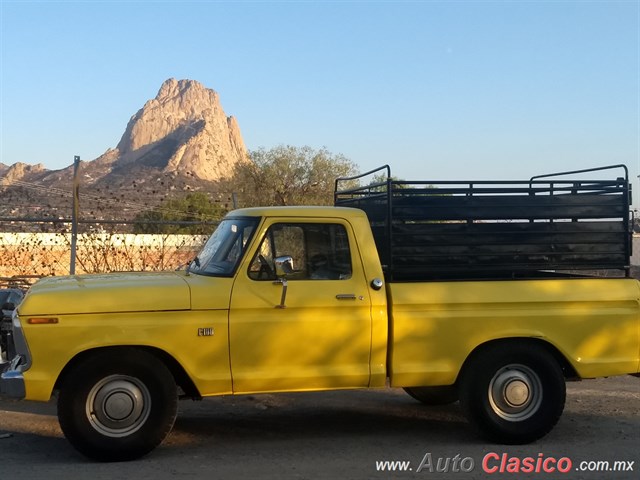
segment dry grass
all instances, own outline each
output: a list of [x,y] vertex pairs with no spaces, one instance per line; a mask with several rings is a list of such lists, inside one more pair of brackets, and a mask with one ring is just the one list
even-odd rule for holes
[[[192,259],[205,241],[207,237],[186,235],[143,235],[111,233],[89,233],[78,235],[76,254],[76,273],[102,273],[120,271],[151,271],[174,270]],[[71,236],[65,233],[0,233],[0,277],[31,276],[56,276],[70,274]]]

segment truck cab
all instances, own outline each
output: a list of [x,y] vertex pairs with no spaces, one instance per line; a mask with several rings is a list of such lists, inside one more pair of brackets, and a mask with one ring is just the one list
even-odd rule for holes
[[[227,236],[219,242],[217,233],[187,269],[191,276],[229,275],[233,278],[229,306],[229,337],[233,393],[367,387],[384,385],[386,377],[387,308],[382,272],[366,217],[362,211],[344,208],[284,208],[238,209],[223,221],[217,231],[227,231]],[[208,283],[199,279],[196,286],[190,279],[193,309],[208,308]]]

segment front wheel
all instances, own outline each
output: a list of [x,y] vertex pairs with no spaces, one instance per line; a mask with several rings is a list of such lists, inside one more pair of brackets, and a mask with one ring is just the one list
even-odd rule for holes
[[58,416],[61,428],[66,437],[76,449],[91,459],[101,461],[123,461],[136,459],[148,453],[162,442],[173,426],[177,410],[177,388],[171,373],[161,361],[147,352],[128,349],[117,353],[100,352],[76,365],[65,377],[58,396]]
[[480,431],[485,437],[492,441],[509,444],[522,444],[531,442],[544,436],[554,427],[561,415],[565,405],[566,387],[562,371],[554,357],[544,349],[531,344],[519,343],[486,350],[471,360],[464,372],[461,380],[460,397],[462,407],[467,417]]

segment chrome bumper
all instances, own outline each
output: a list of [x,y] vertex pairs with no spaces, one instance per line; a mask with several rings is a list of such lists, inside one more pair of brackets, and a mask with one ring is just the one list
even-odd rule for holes
[[14,399],[23,399],[26,395],[25,383],[23,374],[19,366],[23,363],[23,359],[19,354],[10,361],[0,364],[0,396],[13,398]]

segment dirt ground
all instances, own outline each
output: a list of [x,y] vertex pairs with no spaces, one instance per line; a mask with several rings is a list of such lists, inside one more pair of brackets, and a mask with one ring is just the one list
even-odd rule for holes
[[[134,462],[105,464],[93,463],[78,454],[63,437],[56,418],[54,401],[47,403],[0,401],[0,478],[61,479],[65,480],[126,478],[143,479],[187,478],[200,479],[326,479],[497,478],[640,479],[640,378],[626,376],[568,384],[567,406],[559,424],[547,437],[533,444],[522,446],[509,446],[489,444],[478,438],[462,416],[458,404],[442,407],[426,407],[416,402],[402,391],[391,389],[210,398],[200,402],[182,401],[174,430],[163,444],[146,457]],[[531,458],[535,465],[558,466],[554,472],[520,474],[499,471],[503,456],[506,466]],[[448,473],[437,472],[448,464]]]

